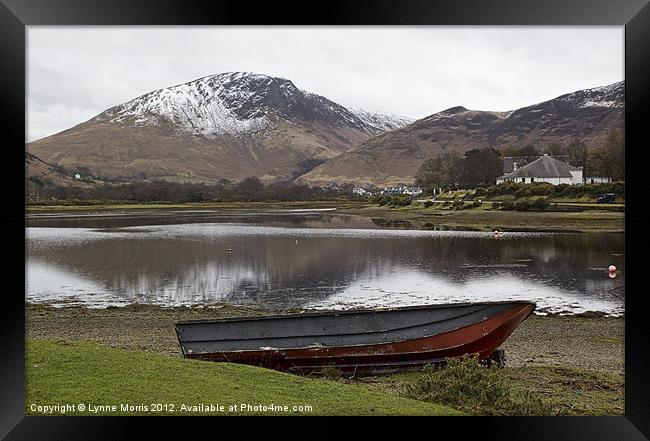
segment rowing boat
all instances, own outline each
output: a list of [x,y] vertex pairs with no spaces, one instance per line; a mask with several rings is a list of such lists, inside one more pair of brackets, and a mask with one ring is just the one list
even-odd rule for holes
[[476,355],[482,360],[488,359],[524,319],[534,311],[536,303],[525,301],[444,304],[383,309],[316,312],[256,317],[185,321],[176,323],[176,330],[183,357],[211,361],[250,364],[278,370],[305,373],[319,371],[328,366],[357,374],[380,373],[417,367],[467,355]]

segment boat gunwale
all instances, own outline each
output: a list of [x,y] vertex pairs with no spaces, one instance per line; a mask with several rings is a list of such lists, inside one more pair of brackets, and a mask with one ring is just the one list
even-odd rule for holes
[[[202,355],[208,355],[217,353],[226,356],[226,354],[261,353],[271,353],[284,354],[288,351],[305,350],[321,350],[335,348],[356,348],[368,346],[378,346],[402,344],[415,339],[407,339],[405,340],[398,340],[390,342],[384,342],[373,344],[361,343],[336,346],[310,346],[281,348],[271,347],[264,349],[248,349],[212,352],[185,352],[181,342],[179,340],[184,357],[189,354],[189,358],[200,359]],[[476,322],[469,325],[457,327],[441,333],[417,338],[420,339],[425,339],[458,331],[484,322],[504,313],[505,311],[497,315],[484,318]],[[504,322],[488,333],[475,339],[469,341],[469,343],[478,341],[503,326]],[[445,349],[452,349],[468,345],[462,342],[461,344],[453,345]],[[332,358],[336,358],[339,356],[319,355],[317,358],[321,359]],[[409,354],[416,354],[428,351],[419,351],[415,352],[401,352],[400,355]],[[535,307],[521,320],[527,319],[534,311]],[[532,304],[536,306],[535,302],[517,302],[521,304]],[[294,357],[288,357],[288,359],[294,359]]]
[[[390,332],[395,331],[402,331],[408,329],[433,325],[449,319],[436,321],[387,329],[367,330],[362,332],[327,334],[318,334],[317,337],[330,337],[356,335],[365,335]],[[183,340],[183,343],[195,343],[212,342],[237,340],[242,341],[257,340],[262,339],[259,337],[247,337],[249,338],[226,339],[215,339],[213,338],[205,340]],[[471,311],[460,314],[453,317],[454,320],[461,317],[465,317],[474,313],[482,311],[487,308],[482,308],[476,311]],[[291,335],[289,336],[275,336],[269,338],[276,339],[285,339],[299,337],[310,337],[302,335],[300,336]],[[488,319],[493,316],[485,317],[477,322],[478,323]],[[463,328],[463,326],[458,327],[460,328],[453,328],[452,330]],[[210,323],[214,323],[211,320]]]
[[329,310],[309,312],[303,312],[284,314],[221,318],[188,320],[175,322],[175,325],[181,325],[204,324],[229,322],[268,320],[273,320],[289,318],[308,317],[318,316],[327,317],[354,314],[363,314],[387,312],[448,308],[468,306],[487,306],[509,304],[528,304],[537,307],[536,302],[529,300],[503,300],[505,301],[452,303],[423,305],[406,306],[402,307],[369,308],[340,310]]

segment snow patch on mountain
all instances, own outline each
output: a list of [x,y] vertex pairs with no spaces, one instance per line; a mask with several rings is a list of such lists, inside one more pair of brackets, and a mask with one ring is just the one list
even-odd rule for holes
[[613,84],[579,91],[559,97],[557,100],[572,103],[579,108],[625,108],[624,97],[625,83],[622,81]]
[[148,125],[165,125],[170,123],[191,134],[207,136],[252,134],[261,131],[270,124],[268,118],[263,114],[250,117],[242,116],[236,112],[238,106],[250,99],[253,93],[242,84],[237,87],[228,87],[228,79],[235,80],[237,76],[226,77],[222,75],[202,78],[191,82],[151,92],[126,103],[112,108],[99,115],[98,119],[114,122],[129,123],[141,126]]
[[107,110],[98,116],[97,120],[143,126],[147,125],[166,126],[192,134],[210,137],[227,135],[236,136],[254,136],[273,125],[271,114],[291,122],[298,120],[309,122],[314,121],[333,126],[349,126],[372,134],[376,134],[404,126],[410,123],[412,119],[394,115],[388,115],[356,108],[347,108],[316,94],[299,89],[288,79],[247,72],[230,72],[205,77],[183,84],[154,91]]
[[[479,121],[475,121],[477,111],[470,110],[462,106],[456,106],[451,108],[450,108],[426,117],[422,120],[429,122],[437,122],[446,120],[455,121],[459,121],[461,117],[470,125],[475,125],[479,126],[483,123]],[[482,114],[495,116],[500,119],[507,119],[514,111],[507,111],[503,112],[499,111],[481,111]],[[458,128],[455,126],[450,126],[450,128]],[[469,116],[463,116],[465,115],[471,115]]]
[[367,125],[372,127],[381,132],[389,131],[403,127],[415,121],[416,119],[392,114],[385,114],[374,111],[351,106],[347,106],[347,109]]

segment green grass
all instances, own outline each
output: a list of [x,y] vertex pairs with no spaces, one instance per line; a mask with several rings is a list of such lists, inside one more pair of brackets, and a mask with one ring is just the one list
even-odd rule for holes
[[[524,212],[492,210],[492,204],[486,202],[473,209],[469,200],[465,202],[466,208],[462,210],[436,203],[428,208],[417,202],[407,206],[397,207],[380,206],[366,201],[330,200],[326,201],[272,202],[213,202],[170,204],[107,204],[87,205],[36,205],[27,207],[27,213],[98,211],[115,211],[145,209],[176,209],[231,210],[253,211],[267,209],[309,209],[336,208],[337,213],[370,217],[378,226],[396,228],[425,228],[442,227],[488,231],[497,228],[501,230],[605,232],[624,232],[624,212],[591,210],[578,213],[570,212]],[[607,210],[607,207],[595,205],[589,208]]]
[[457,210],[452,207],[444,207],[440,203],[428,208],[417,206],[411,206],[396,208],[367,204],[352,208],[343,207],[336,212],[371,217],[379,226],[388,227],[415,228],[430,228],[438,226],[452,228],[491,231],[497,228],[503,231],[558,231],[591,232],[624,232],[624,212],[602,211],[566,212],[512,211],[492,210],[490,203],[483,203],[479,208],[470,208],[470,202],[465,202],[468,208]]
[[401,373],[389,376],[360,379],[369,387],[381,391],[389,391],[419,400],[428,400],[454,407],[473,415],[524,415],[611,416],[624,415],[624,379],[622,375],[566,366],[536,366],[496,368],[487,368],[479,365],[470,360],[451,362],[450,366],[440,371],[425,370]]
[[450,360],[448,367],[439,371],[430,371],[421,375],[413,382],[406,384],[404,391],[404,395],[415,399],[437,402],[443,402],[475,415],[511,415],[524,416],[547,415],[553,414],[551,408],[537,395],[527,390],[513,386],[498,368],[488,368],[479,364],[478,359],[468,357],[461,360]]
[[565,366],[544,366],[546,367],[506,368],[504,372],[514,387],[528,390],[542,397],[543,401],[553,410],[553,414],[562,415],[624,415],[624,379],[622,375],[612,374]]
[[[212,363],[165,356],[141,351],[129,351],[86,342],[68,343],[29,339],[27,343],[27,383],[26,414],[33,415],[40,413],[31,409],[32,405],[78,404],[93,405],[117,405],[117,411],[101,411],[100,415],[205,414],[276,414],[270,411],[229,412],[229,406],[244,403],[255,405],[287,405],[291,411],[279,414],[292,414],[292,406],[312,406],[312,410],[304,413],[320,415],[458,415],[462,413],[447,406],[405,398],[389,392],[370,389],[364,386],[298,376],[250,366],[225,363]],[[175,412],[121,411],[120,404],[151,406],[155,403],[174,406]],[[182,411],[181,405],[197,405],[204,403],[225,405],[224,412],[209,413]],[[76,409],[65,414],[89,415],[88,410],[81,412]]]

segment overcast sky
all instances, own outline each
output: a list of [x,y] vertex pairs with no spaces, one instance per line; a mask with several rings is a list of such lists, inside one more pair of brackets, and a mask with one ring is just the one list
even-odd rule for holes
[[61,131],[89,119],[104,110],[153,90],[187,82],[203,76],[230,71],[249,71],[288,78],[298,87],[324,96],[338,103],[384,112],[419,118],[459,105],[472,109],[506,111],[537,103],[576,90],[610,84],[624,79],[624,27],[618,27],[284,27],[47,27],[29,26],[27,33],[27,69],[28,137],[30,141]]

